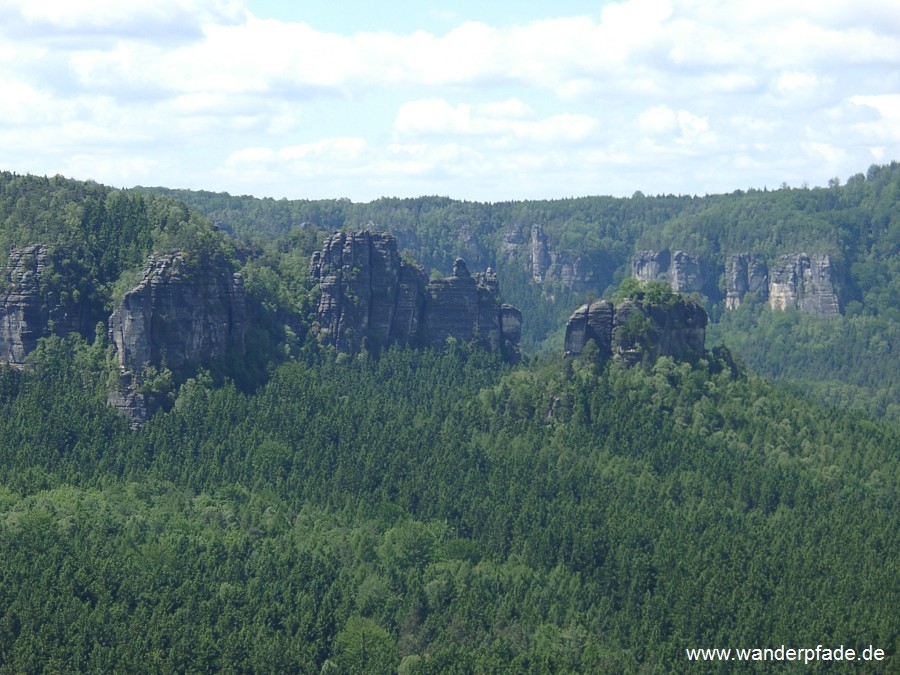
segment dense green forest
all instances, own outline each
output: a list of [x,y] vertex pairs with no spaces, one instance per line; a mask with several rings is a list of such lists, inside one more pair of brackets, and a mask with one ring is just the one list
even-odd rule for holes
[[[480,204],[443,199],[293,202],[167,190],[118,190],[67,179],[0,174],[0,233],[4,256],[11,246],[42,243],[53,250],[53,290],[79,279],[99,320],[133,283],[148,253],[179,250],[205,265],[228,263],[242,273],[252,314],[246,350],[184,370],[163,392],[169,402],[136,431],[108,403],[113,350],[105,329],[42,339],[22,370],[0,364],[0,672],[615,673],[722,672],[723,665],[689,663],[686,648],[874,646],[887,652],[885,661],[858,665],[859,672],[894,672],[900,638],[900,420],[898,165],[890,165],[823,189],[760,191],[698,198],[665,196]],[[841,317],[821,318],[747,302],[736,311],[715,315],[704,354],[691,364],[664,357],[629,369],[588,349],[575,361],[549,349],[583,296],[608,295],[628,276],[628,259],[636,248],[693,245],[702,253],[755,249],[771,255],[816,242],[842,262],[850,299]],[[308,330],[315,299],[307,262],[330,230],[369,224],[395,232],[411,260],[446,273],[455,255],[499,271],[503,293],[534,323],[516,366],[473,345],[346,355],[318,345]],[[510,223],[543,225],[553,245],[610,263],[598,287],[577,294],[556,283],[536,285],[520,259],[500,256]],[[729,672],[772,672],[772,663],[731,662]],[[837,665],[818,661],[803,672],[831,672]]]
[[[722,264],[729,254],[752,251],[774,260],[779,254],[804,252],[828,255],[834,262],[844,309],[842,317],[815,318],[788,311],[778,316],[759,307],[732,314],[724,310],[724,269],[716,292],[704,299],[714,324],[709,335],[710,344],[725,344],[759,373],[797,382],[825,401],[900,420],[900,270],[900,164],[893,162],[818,188],[737,191],[726,195],[684,196],[636,194],[630,198],[592,197],[546,201],[479,203],[436,197],[379,199],[366,204],[343,200],[278,200],[162,188],[138,188],[139,192],[180,199],[241,239],[263,245],[300,228],[324,233],[346,228],[375,227],[395,234],[409,256],[427,269],[447,273],[455,256],[466,258],[472,270],[493,266],[498,272],[504,297],[525,313],[522,346],[527,351],[556,351],[562,348],[562,330],[571,311],[587,298],[609,295],[630,273],[631,256],[639,249],[682,249]],[[576,292],[553,279],[536,285],[521,254],[510,256],[504,253],[504,236],[513,231],[528,233],[533,224],[541,225],[553,250],[565,255],[581,257],[594,271],[591,281]]]
[[[50,178],[0,172],[0,267],[4,267],[10,248],[43,243],[48,249],[54,265],[44,270],[42,282],[47,301],[56,304],[61,313],[86,316],[82,323],[91,328],[85,337],[92,337],[94,323],[108,319],[113,302],[135,283],[148,255],[154,251],[184,251],[197,256],[220,252],[234,256],[233,247],[224,236],[210,228],[207,219],[176,200],[109,188],[93,182],[78,181],[57,176]],[[0,292],[5,291],[6,280],[0,276]]]
[[649,369],[553,359],[511,369],[479,350],[399,351],[340,363],[312,354],[278,367],[266,386],[249,396],[230,386],[210,388],[201,376],[183,387],[171,412],[157,414],[136,434],[108,407],[93,361],[102,359],[103,345],[53,338],[34,354],[32,370],[0,370],[1,506],[0,660],[11,672],[48,670],[250,670],[290,672],[661,672],[685,671],[685,647],[835,643],[876,646],[897,653],[900,556],[896,430],[855,415],[834,412],[740,371],[722,355],[689,366],[662,359]]

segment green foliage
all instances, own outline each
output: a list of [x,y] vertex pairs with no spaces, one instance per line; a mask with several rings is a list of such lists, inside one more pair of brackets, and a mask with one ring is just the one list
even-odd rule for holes
[[[723,264],[729,254],[753,251],[773,263],[784,253],[826,253],[832,256],[848,318],[864,316],[878,325],[876,342],[892,344],[900,323],[900,165],[894,162],[822,188],[736,191],[728,194],[701,197],[635,194],[632,198],[593,197],[548,201],[473,203],[434,197],[377,200],[359,205],[345,200],[281,201],[199,192],[154,189],[149,192],[177,197],[239,235],[269,240],[287,232],[356,229],[371,223],[396,235],[404,254],[420,262],[426,269],[446,273],[457,255],[466,259],[473,270],[491,266],[498,271],[504,299],[520,308],[525,318],[521,343],[524,354],[561,350],[566,318],[587,298],[611,296],[620,283],[630,284],[630,259],[637,249],[682,249]],[[810,336],[796,333],[774,342],[766,326],[778,317],[754,323],[731,317],[724,309],[724,275],[703,300],[714,323],[709,329],[714,341],[726,343],[753,368],[785,379],[802,380],[803,386],[830,403],[846,404],[895,417],[900,396],[883,374],[896,371],[892,361],[883,364],[863,340],[854,340],[858,351],[842,350],[802,341]],[[573,291],[556,279],[536,285],[531,276],[530,225],[541,224],[551,251],[578,260],[593,273],[588,284]],[[837,374],[861,361],[868,363],[849,380]],[[859,322],[853,332],[869,335],[870,325]],[[640,290],[628,285],[619,295],[634,297]],[[651,302],[668,301],[650,287]],[[510,250],[506,237],[522,242]]]
[[644,285],[642,290],[643,296],[643,302],[648,306],[654,306],[666,308],[671,308],[681,300],[681,295],[672,292],[671,287],[666,282],[656,281],[650,281]]
[[47,178],[0,172],[0,262],[11,248],[43,243],[49,252],[51,264],[45,267],[40,278],[40,289],[50,311],[52,324],[62,332],[78,330],[79,324],[92,330],[95,322],[107,319],[112,308],[138,280],[147,256],[154,251],[182,251],[201,265],[234,258],[234,249],[222,233],[214,231],[207,220],[171,199],[108,188],[95,183],[71,180],[60,177]]
[[626,350],[634,350],[640,353],[649,349],[653,342],[654,332],[654,327],[650,318],[640,311],[632,311],[617,329],[616,336],[619,346]]
[[645,370],[552,359],[510,369],[492,355],[461,346],[443,351],[385,350],[379,358],[283,363],[257,392],[247,394],[201,377],[182,386],[173,410],[156,415],[136,434],[105,403],[94,363],[103,363],[103,346],[74,339],[45,341],[28,371],[0,370],[0,662],[15,671],[54,670],[275,670],[281,672],[649,672],[682,672],[685,646],[839,642],[897,650],[896,577],[900,556],[896,428],[822,407],[786,389],[738,373],[724,350],[693,365],[662,358]]
[[613,300],[617,302],[629,298],[636,298],[643,292],[643,288],[640,282],[635,277],[628,277],[623,279],[616,292],[613,296]]
[[758,372],[789,381],[831,405],[860,409],[877,416],[900,421],[900,322],[889,316],[874,316],[863,313],[838,317],[821,318],[795,311],[773,312],[757,304],[746,303],[737,310],[726,314],[721,322],[708,327],[707,344],[727,344],[739,354],[749,367]]
[[[292,202],[199,193],[113,191],[91,183],[0,174],[0,233],[6,246],[42,242],[54,247],[45,287],[66,290],[70,306],[103,307],[150,251],[183,250],[194,264],[241,264],[253,317],[244,356],[234,352],[202,369],[170,373],[162,366],[144,380],[145,394],[175,400],[135,433],[105,401],[112,365],[105,331],[44,339],[23,371],[0,365],[0,669],[4,672],[256,671],[275,672],[683,672],[689,645],[872,644],[896,655],[900,518],[897,425],[813,402],[809,393],[890,418],[897,414],[897,169],[895,164],[823,190],[754,191],[702,198],[669,196],[475,204],[441,198]],[[709,330],[716,349],[687,364],[664,358],[632,370],[587,355],[575,363],[555,355],[511,367],[495,355],[462,343],[425,351],[387,349],[353,358],[318,349],[307,330],[316,297],[307,274],[307,262],[327,229],[389,223],[410,255],[430,269],[448,271],[455,256],[499,270],[505,297],[524,309],[530,348],[557,344],[565,318],[583,297],[557,284],[535,285],[520,252],[501,256],[505,233],[541,222],[553,247],[605,262],[591,294],[607,293],[628,275],[628,258],[636,247],[677,246],[703,254],[754,249],[770,255],[820,242],[849,268],[847,317],[828,320],[746,304]],[[683,301],[662,285],[625,282],[619,292],[654,307]],[[804,383],[798,390],[745,373],[753,368]],[[636,313],[629,340],[639,345],[648,337],[644,314]],[[221,226],[220,232],[170,196],[186,199]],[[267,236],[238,246],[227,231]],[[102,282],[79,287],[79,277]]]
[[334,644],[335,657],[334,662],[338,667],[338,672],[356,675],[373,674],[388,675],[395,672],[399,661],[395,641],[387,632],[372,620],[357,616],[349,619],[341,632],[336,636]]

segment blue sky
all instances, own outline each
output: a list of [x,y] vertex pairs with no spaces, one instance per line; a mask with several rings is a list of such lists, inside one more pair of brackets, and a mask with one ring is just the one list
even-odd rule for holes
[[347,33],[383,30],[404,33],[423,30],[435,33],[445,32],[466,21],[478,21],[497,26],[519,25],[553,16],[598,15],[604,3],[598,0],[570,0],[554,4],[543,0],[521,0],[517,2],[477,1],[469,0],[440,3],[414,0],[377,2],[354,1],[312,2],[287,2],[276,0],[254,0],[243,5],[256,16],[308,23],[322,31]]
[[0,168],[24,173],[61,174],[118,186],[159,185],[288,198],[350,198],[361,202],[383,196],[439,195],[487,201],[607,194],[702,194],[781,185],[822,185],[900,158],[900,8],[882,0],[758,0],[752,3],[705,0],[624,0],[604,2],[278,2],[255,0],[0,0]]

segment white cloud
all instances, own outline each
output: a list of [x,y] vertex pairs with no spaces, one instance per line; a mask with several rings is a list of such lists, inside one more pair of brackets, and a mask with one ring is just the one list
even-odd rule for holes
[[6,78],[0,80],[0,124],[8,125],[12,124],[17,125],[31,122],[44,116],[48,107],[54,103],[51,96],[37,90],[28,83]]
[[813,90],[819,83],[819,78],[814,74],[806,72],[792,71],[781,73],[776,82],[776,89],[781,93],[789,93],[801,90]]
[[671,108],[666,105],[659,105],[646,110],[639,115],[638,122],[639,129],[644,133],[657,134],[668,132],[674,130],[678,125],[678,118],[675,112]]
[[233,23],[241,21],[244,15],[241,4],[234,0],[110,0],[6,0],[4,8],[6,14],[21,20],[30,30],[37,30],[49,33],[100,33],[147,38],[152,36],[198,34],[201,26],[211,23]]
[[598,121],[588,115],[576,114],[562,114],[536,120],[530,108],[517,99],[480,105],[459,104],[455,106],[442,99],[432,98],[405,103],[398,110],[394,125],[395,131],[402,136],[434,135],[489,136],[496,138],[515,139],[543,143],[584,141],[598,127]]
[[[900,147],[900,10],[881,0],[836,0],[822,4],[791,0],[734,3],[715,0],[624,0],[604,4],[593,16],[552,16],[565,10],[549,3],[547,19],[501,26],[466,20],[444,33],[375,31],[342,35],[316,30],[312,25],[253,17],[238,0],[0,0],[0,159],[10,169],[54,172],[61,167],[87,166],[97,156],[95,179],[121,184],[118,172],[146,181],[245,191],[297,195],[309,187],[328,197],[329,179],[337,194],[372,197],[372,190],[440,193],[497,198],[552,195],[573,190],[709,191],[792,179],[793,170],[809,181],[858,172],[868,161],[898,158]],[[111,161],[116,152],[135,161]]]
[[[715,136],[710,129],[708,119],[685,110],[676,111],[665,105],[659,105],[645,110],[638,116],[637,127],[641,133],[657,137],[672,136],[674,143],[685,146],[711,143],[715,141]],[[659,148],[659,140],[653,141],[643,139],[644,144]]]
[[281,158],[293,160],[319,159],[324,157],[344,162],[350,162],[358,160],[367,147],[366,139],[349,137],[324,139],[313,143],[282,148],[278,154]]
[[[879,118],[873,121],[858,123],[852,126],[856,131],[868,140],[887,144],[900,145],[900,94],[888,94],[886,95],[858,95],[850,98],[850,102],[855,105],[877,111]],[[882,146],[873,149],[873,155],[880,159],[884,157],[886,149]]]
[[887,120],[900,121],[900,94],[888,94],[886,95],[856,95],[850,98],[850,102],[855,105],[864,106],[877,110],[882,117]]

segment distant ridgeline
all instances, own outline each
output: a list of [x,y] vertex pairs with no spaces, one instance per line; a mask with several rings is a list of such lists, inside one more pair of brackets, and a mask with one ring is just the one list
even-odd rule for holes
[[[139,424],[173,390],[182,374],[219,359],[242,371],[249,351],[259,372],[265,373],[267,361],[322,344],[348,354],[378,351],[391,345],[421,347],[474,341],[514,362],[522,350],[564,349],[573,356],[592,340],[604,355],[627,362],[703,352],[708,310],[712,339],[738,348],[750,367],[777,375],[797,371],[802,379],[820,379],[823,390],[846,383],[839,395],[853,402],[875,400],[877,414],[897,408],[900,299],[900,165],[893,163],[823,188],[741,192],[705,197],[605,197],[487,204],[428,197],[355,204],[347,200],[279,201],[172,190],[116,190],[88,182],[0,173],[0,255],[7,256],[0,278],[0,359],[20,368],[42,338],[77,334],[87,342],[99,335],[111,347],[117,385],[109,400]],[[651,289],[656,281],[694,299],[654,303],[655,291],[609,302],[589,300],[610,295],[630,278]],[[809,335],[816,335],[816,350],[805,346]]]
[[445,198],[381,199],[360,205],[344,200],[259,200],[222,194],[151,189],[182,199],[231,231],[273,237],[299,226],[327,231],[362,228],[388,232],[397,238],[400,251],[408,251],[425,269],[447,270],[457,256],[482,269],[490,266],[503,276],[505,297],[528,313],[529,283],[569,305],[562,295],[608,294],[626,277],[667,280],[677,292],[700,292],[714,318],[741,305],[748,295],[776,309],[794,309],[817,316],[836,316],[854,301],[876,313],[895,309],[895,242],[900,236],[897,212],[900,201],[900,164],[894,162],[851,177],[843,186],[837,178],[826,188],[735,191],[729,194],[702,197],[663,195],[652,197],[637,193],[631,198],[593,197],[558,200],[486,203],[462,202]]

